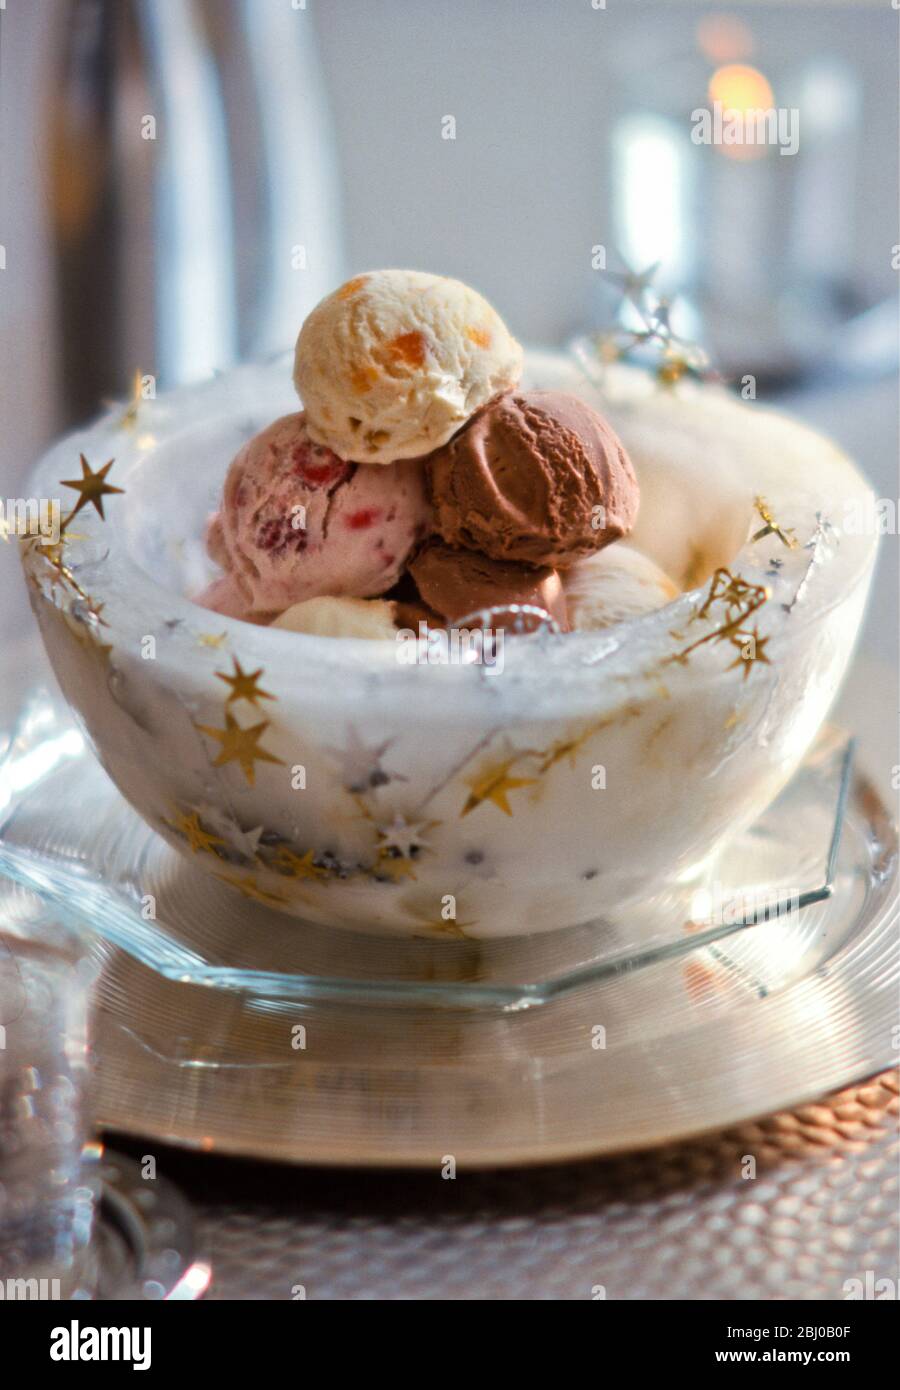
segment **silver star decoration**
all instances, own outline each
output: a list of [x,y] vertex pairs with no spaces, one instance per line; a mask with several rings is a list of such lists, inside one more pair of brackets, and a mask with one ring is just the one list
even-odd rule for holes
[[816,511],[816,526],[809,540],[802,547],[811,553],[804,573],[790,602],[781,605],[786,612],[791,612],[798,602],[802,600],[808,587],[814,568],[824,560],[826,547],[833,551],[837,541],[836,529],[829,520]]
[[836,537],[836,531],[829,519],[823,517],[821,511],[816,511],[816,526],[809,540],[805,543],[804,548],[817,552],[825,541],[834,541]]
[[391,782],[409,780],[399,774],[390,772],[383,768],[381,761],[394,740],[388,740],[380,744],[366,744],[353,725],[347,728],[347,746],[342,749],[327,747],[325,751],[331,754],[340,765],[343,788],[354,793],[364,793],[386,785]]
[[608,279],[621,288],[623,297],[620,309],[629,302],[640,311],[642,308],[644,295],[652,288],[652,283],[661,266],[660,260],[639,272],[635,272],[623,261],[625,268],[624,273],[606,271]]
[[660,297],[651,311],[650,318],[654,330],[668,341],[682,342],[674,333],[671,326],[670,318],[672,307],[671,300]]
[[201,804],[194,808],[202,821],[209,829],[223,840],[229,848],[251,860],[256,860],[259,844],[264,828],[259,826],[251,830],[244,831],[235,819],[220,808],[207,804]]
[[426,822],[410,823],[402,816],[397,813],[391,826],[386,827],[376,826],[381,843],[378,848],[382,851],[393,851],[403,858],[412,858],[414,854],[428,846],[422,835],[428,827]]

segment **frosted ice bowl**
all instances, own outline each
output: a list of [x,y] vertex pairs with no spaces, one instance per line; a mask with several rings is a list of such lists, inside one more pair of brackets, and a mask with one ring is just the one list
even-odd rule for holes
[[616,366],[594,382],[568,357],[531,356],[528,384],[578,391],[610,417],[631,452],[643,491],[636,541],[686,592],[664,609],[598,633],[507,635],[498,664],[406,664],[399,642],[305,636],[220,617],[190,602],[212,575],[201,538],[230,459],[246,438],[295,405],[286,361],[242,368],[205,384],[116,412],[59,442],[39,464],[31,484],[34,497],[75,500],[80,455],[123,493],[103,496],[104,520],[90,503],[70,522],[60,547],[22,544],[32,601],[59,682],[103,765],[120,790],[160,835],[237,891],[302,919],[388,934],[474,938],[535,933],[622,913],[653,890],[696,884],[726,840],[755,819],[793,773],[828,710],[851,653],[868,589],[877,538],[844,522],[864,512],[870,492],[855,468],[831,443],[803,427],[713,388],[686,384],[667,390],[637,370]]

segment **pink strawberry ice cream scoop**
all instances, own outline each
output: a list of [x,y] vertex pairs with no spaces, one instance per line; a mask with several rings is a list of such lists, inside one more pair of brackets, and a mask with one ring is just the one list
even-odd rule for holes
[[346,461],[310,439],[302,411],[279,419],[243,446],[228,470],[221,507],[211,520],[207,535],[207,551],[224,572],[196,601],[227,615],[262,622],[296,603],[321,596],[365,598],[381,595],[396,583],[411,550],[429,530],[430,516],[421,463],[405,462],[378,466]]

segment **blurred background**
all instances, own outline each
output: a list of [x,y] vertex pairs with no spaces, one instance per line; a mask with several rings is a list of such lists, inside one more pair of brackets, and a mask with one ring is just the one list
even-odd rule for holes
[[[291,345],[307,308],[344,276],[374,266],[408,266],[456,275],[484,291],[524,342],[563,346],[576,333],[610,323],[617,300],[596,264],[601,246],[612,269],[662,262],[657,284],[676,299],[675,325],[703,342],[726,375],[754,374],[760,400],[792,409],[839,439],[896,509],[898,449],[898,150],[898,13],[888,0],[764,0],[724,6],[681,0],[432,0],[0,0],[0,497],[20,496],[24,473],[54,433],[92,415],[108,397],[127,395],[136,368],[155,375],[161,389]],[[897,762],[897,543],[889,534],[850,692],[854,722],[872,726],[882,770]],[[693,143],[691,113],[714,102],[798,112],[798,151]],[[0,630],[13,637],[27,629],[11,547],[0,546]]]

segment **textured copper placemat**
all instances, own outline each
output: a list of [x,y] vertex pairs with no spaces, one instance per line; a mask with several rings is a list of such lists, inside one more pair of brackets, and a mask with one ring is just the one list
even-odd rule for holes
[[440,1173],[325,1171],[222,1160],[169,1151],[160,1169],[180,1182],[197,1206],[201,1244],[214,1263],[214,1299],[292,1299],[304,1291],[308,1299],[591,1299],[603,1288],[608,1299],[842,1299],[859,1290],[884,1296],[886,1279],[896,1295],[898,1275],[898,1078],[892,1070],[822,1101],[695,1141],[632,1155],[565,1166],[442,1177]]

